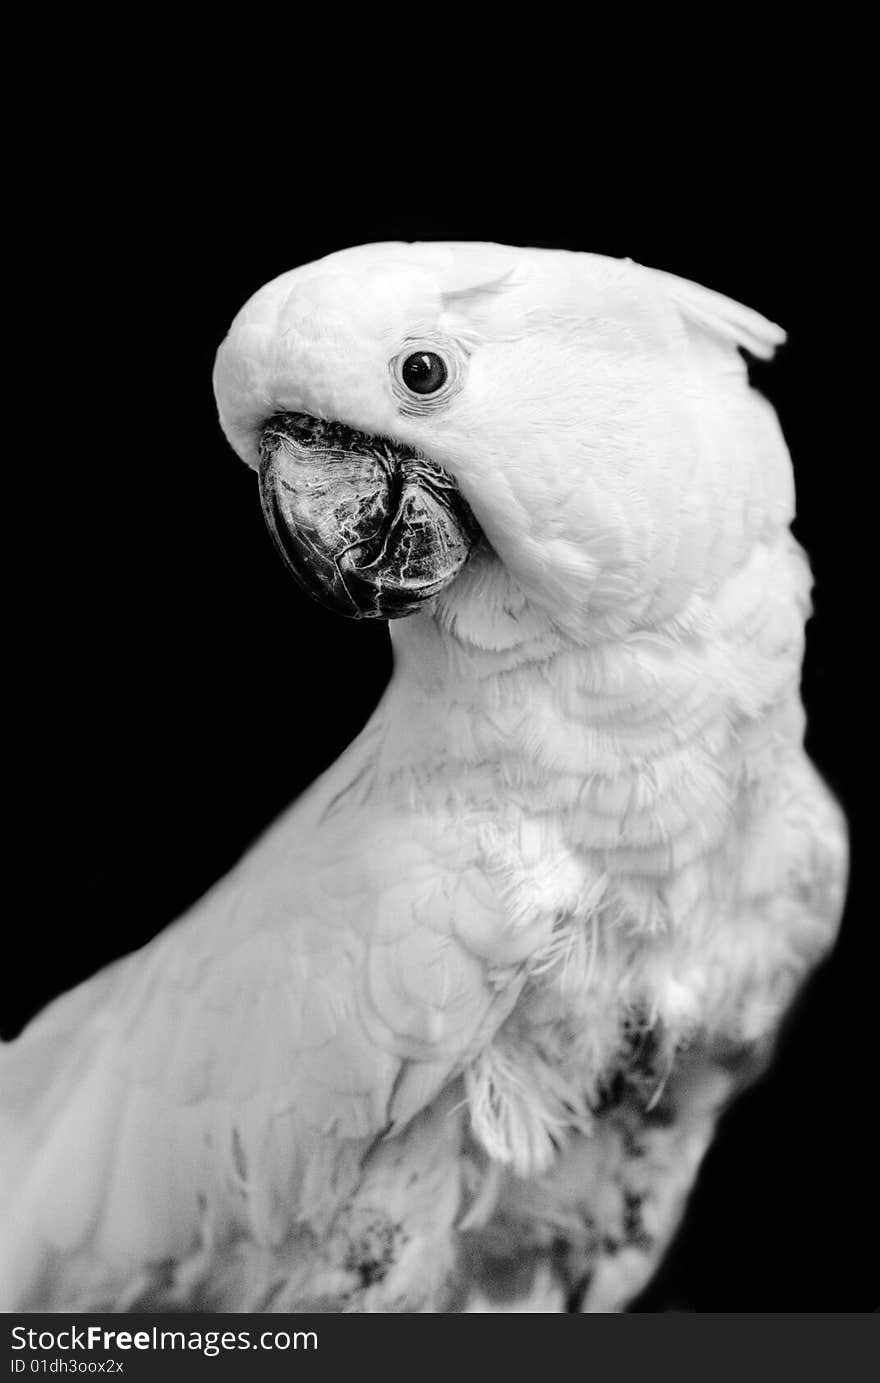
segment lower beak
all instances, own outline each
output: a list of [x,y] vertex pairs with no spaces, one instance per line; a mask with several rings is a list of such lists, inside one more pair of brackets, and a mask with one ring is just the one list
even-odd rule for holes
[[451,476],[435,463],[401,444],[303,414],[285,413],[273,416],[263,427],[260,440],[260,489],[264,515],[283,558],[298,581],[316,600],[338,612],[354,618],[396,618],[410,614],[449,585],[464,565],[480,530]]

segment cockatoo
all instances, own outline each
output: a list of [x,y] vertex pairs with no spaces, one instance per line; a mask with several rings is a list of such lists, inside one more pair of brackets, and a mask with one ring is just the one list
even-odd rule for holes
[[221,425],[233,449],[257,472],[265,517],[286,564],[311,594],[342,615],[392,620],[394,675],[370,722],[345,753],[191,911],[147,945],[54,1002],[2,1053],[3,1308],[399,1312],[623,1310],[650,1278],[676,1226],[721,1108],[766,1058],[791,995],[834,940],[846,877],[846,828],[839,809],[805,755],[799,679],[811,581],[807,560],[789,530],[794,504],[790,461],[772,406],[750,386],[741,350],[769,358],[784,332],[753,311],[681,278],[608,257],[476,243],[386,243],[344,250],[275,278],[244,305],[218,352],[214,380]]

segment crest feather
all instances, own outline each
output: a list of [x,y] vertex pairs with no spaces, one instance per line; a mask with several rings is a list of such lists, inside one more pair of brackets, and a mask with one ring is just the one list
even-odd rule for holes
[[786,339],[786,333],[782,328],[757,312],[719,293],[680,277],[658,270],[651,270],[652,276],[662,281],[670,299],[680,310],[685,320],[728,342],[741,347],[757,358],[769,359]]

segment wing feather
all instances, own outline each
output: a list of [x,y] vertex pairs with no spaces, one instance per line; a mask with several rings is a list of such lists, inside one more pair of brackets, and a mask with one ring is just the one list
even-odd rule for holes
[[[309,849],[266,849],[264,873],[250,860],[156,940],[54,1003],[0,1057],[3,1185],[15,1231],[7,1245],[2,1301],[22,1300],[22,1263],[32,1292],[46,1256],[72,1276],[88,1261],[98,1275],[120,1276],[193,1251],[210,1219],[214,1232],[237,1229],[268,1245],[332,1203],[339,1162],[330,1146],[372,1139],[410,1119],[433,1098],[504,1015],[483,966],[454,935],[457,910],[474,908],[474,893],[457,861],[444,860],[399,821],[374,822],[353,852],[353,822],[336,818]],[[298,898],[292,900],[290,879],[299,879]]]

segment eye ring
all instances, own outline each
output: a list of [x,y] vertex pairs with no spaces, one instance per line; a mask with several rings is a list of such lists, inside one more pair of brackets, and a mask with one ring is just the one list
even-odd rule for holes
[[459,361],[453,352],[434,341],[409,341],[391,362],[391,372],[394,389],[405,412],[423,413],[448,400],[460,385],[460,372]]
[[424,350],[411,353],[403,361],[400,367],[401,382],[408,391],[418,396],[433,395],[443,388],[448,378],[448,369],[442,356],[436,352]]

